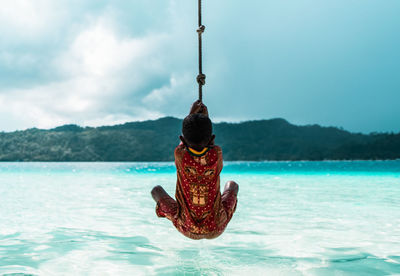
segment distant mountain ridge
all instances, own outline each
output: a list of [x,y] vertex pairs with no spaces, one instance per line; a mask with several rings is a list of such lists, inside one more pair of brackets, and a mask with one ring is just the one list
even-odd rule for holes
[[[165,117],[160,119],[140,122],[132,122],[113,126],[91,127],[82,127],[75,125],[65,125],[47,130],[33,128],[28,130],[5,133],[0,133],[0,161],[173,161],[173,150],[179,142],[182,120],[171,117]],[[267,120],[248,121],[240,123],[217,123],[213,125],[216,136],[216,143],[222,147],[225,160],[247,160],[251,161],[272,160],[337,160],[396,159],[400,158],[400,133],[396,134],[389,133],[369,134],[352,133],[335,127],[323,127],[316,125],[296,126],[280,118]]]

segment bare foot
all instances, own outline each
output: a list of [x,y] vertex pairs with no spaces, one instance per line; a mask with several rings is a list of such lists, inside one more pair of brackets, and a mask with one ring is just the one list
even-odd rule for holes
[[231,190],[233,191],[236,196],[238,194],[239,186],[236,182],[232,181],[228,181],[225,186],[224,189],[224,191]]
[[159,185],[156,186],[152,189],[151,194],[154,200],[157,202],[163,197],[168,196],[167,192]]

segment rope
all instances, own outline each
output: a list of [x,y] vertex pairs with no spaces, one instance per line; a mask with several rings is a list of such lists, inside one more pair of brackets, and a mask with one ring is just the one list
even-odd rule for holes
[[197,82],[199,85],[199,100],[202,101],[202,86],[205,85],[205,81],[206,77],[204,73],[203,75],[202,68],[202,35],[205,31],[205,27],[206,26],[202,25],[202,19],[201,0],[198,0],[198,29],[197,29],[199,45],[199,73],[197,77],[196,78]]

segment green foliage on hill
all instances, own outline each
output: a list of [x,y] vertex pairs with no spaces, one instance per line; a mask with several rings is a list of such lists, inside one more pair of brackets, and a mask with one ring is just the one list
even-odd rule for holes
[[[31,129],[6,133],[0,133],[0,161],[169,161],[173,160],[173,151],[178,143],[182,120],[170,117],[166,117],[155,121],[135,122],[119,125],[94,128],[90,127],[83,128],[75,125],[66,125],[49,130]],[[282,119],[274,119],[237,123],[220,123],[214,124],[214,131],[217,137],[215,142],[222,147],[225,160],[318,160],[329,159],[333,160],[354,159],[395,159],[400,158],[400,134],[355,134],[333,127],[322,127],[317,125],[301,126],[295,126]]]

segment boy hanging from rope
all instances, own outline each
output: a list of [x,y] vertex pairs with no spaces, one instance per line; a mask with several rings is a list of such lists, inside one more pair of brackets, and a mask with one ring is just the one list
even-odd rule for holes
[[183,121],[181,142],[176,148],[174,153],[177,172],[176,195],[175,193],[176,201],[168,195],[164,189],[160,186],[155,186],[151,192],[153,198],[156,202],[156,213],[158,217],[165,217],[172,221],[177,230],[187,237],[192,239],[215,238],[222,234],[236,209],[238,188],[238,184],[233,181],[228,181],[225,186],[222,196],[220,190],[220,173],[223,166],[222,151],[219,146],[214,145],[215,135],[212,134],[212,123],[208,116],[208,111],[206,106],[199,100],[193,103],[190,113]]

